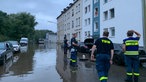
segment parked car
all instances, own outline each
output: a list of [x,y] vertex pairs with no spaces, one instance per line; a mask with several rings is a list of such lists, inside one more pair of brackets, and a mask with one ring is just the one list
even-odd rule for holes
[[[124,52],[122,50],[122,44],[114,44],[114,53],[113,62],[118,65],[125,65],[124,58]],[[140,63],[146,62],[146,54],[142,46],[141,48],[140,46],[139,51],[139,57]]]
[[94,43],[94,39],[92,38],[88,38],[83,41],[85,42],[80,42],[78,43],[79,45],[78,51],[84,53],[90,53],[91,50],[90,50],[92,47]]
[[28,45],[28,38],[22,37],[20,40],[20,44],[21,46],[25,46]]
[[89,49],[88,48],[84,43],[85,42],[79,42],[78,45],[79,45],[78,50],[78,52],[84,53],[88,53]]
[[19,41],[7,41],[10,42],[12,44],[14,51],[15,52],[19,52],[20,50],[20,46],[18,42]]
[[40,44],[44,44],[45,43],[45,39],[39,39],[38,43]]
[[5,64],[5,62],[9,59],[13,57],[13,47],[11,43],[9,42],[0,42],[0,64]]

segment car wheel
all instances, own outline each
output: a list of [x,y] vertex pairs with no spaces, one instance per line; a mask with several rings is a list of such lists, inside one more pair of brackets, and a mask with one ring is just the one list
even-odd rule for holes
[[122,56],[120,55],[115,54],[113,58],[113,60],[114,64],[119,65],[124,65],[124,60]]

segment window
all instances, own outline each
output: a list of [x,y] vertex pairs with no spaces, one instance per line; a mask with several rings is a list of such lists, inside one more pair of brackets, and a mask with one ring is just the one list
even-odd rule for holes
[[104,3],[107,3],[108,1],[109,0],[104,0]]
[[104,20],[107,20],[108,18],[108,11],[105,11],[104,14]]
[[98,8],[95,8],[95,17],[98,16]]
[[98,29],[98,22],[95,22],[95,27],[97,31]]
[[111,27],[110,30],[110,36],[113,36],[111,37],[115,36],[115,27]]
[[85,19],[85,27],[87,24],[87,19]]
[[81,37],[81,33],[79,31],[79,41]]
[[70,23],[68,23],[68,30],[70,30]]
[[72,28],[74,28],[74,21],[72,21]]
[[78,18],[76,18],[76,28],[78,25]]
[[87,12],[87,7],[85,7],[85,15]]
[[79,22],[79,27],[80,25],[80,16],[78,20]]
[[76,6],[76,15],[78,12],[78,6]]
[[95,22],[95,32],[97,32],[99,27],[98,26],[98,22]]
[[90,37],[90,31],[88,31],[88,37]]
[[78,12],[80,12],[80,3],[78,6]]
[[88,25],[90,25],[90,18],[88,18]]
[[88,5],[88,9],[90,13],[90,5]]
[[108,28],[104,28],[103,31],[108,31]]
[[112,9],[110,9],[110,18],[114,18],[115,16],[115,12],[114,8]]
[[74,9],[72,9],[72,16],[74,16]]

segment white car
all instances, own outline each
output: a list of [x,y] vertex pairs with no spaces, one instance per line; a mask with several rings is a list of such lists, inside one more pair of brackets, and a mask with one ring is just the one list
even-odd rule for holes
[[22,37],[20,40],[20,44],[21,46],[25,46],[28,45],[28,38],[26,38]]

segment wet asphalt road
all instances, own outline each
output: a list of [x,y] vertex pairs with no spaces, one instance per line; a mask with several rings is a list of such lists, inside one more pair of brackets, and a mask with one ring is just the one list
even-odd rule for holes
[[[0,82],[99,82],[96,71],[94,62],[86,61],[78,61],[79,68],[73,68],[69,66],[69,53],[68,55],[64,55],[60,45],[56,46],[54,45],[56,44],[48,44],[42,45],[44,44],[40,45],[31,45],[27,47],[21,47],[21,53],[14,54],[14,58],[9,60],[4,66],[0,66]],[[109,75],[109,79],[108,82],[124,82],[125,74],[125,67],[123,66],[112,65],[111,68]],[[140,82],[146,82],[146,68],[143,67],[141,67],[140,70],[140,74],[141,74],[140,78]],[[79,58],[81,58],[83,54],[79,54]],[[145,66],[146,67],[146,63]]]
[[[82,58],[83,53],[78,53],[78,67],[77,68],[73,68],[69,66],[69,59],[70,55],[69,54],[65,55],[63,53],[63,49],[60,49],[60,46],[58,46],[57,51],[58,51],[57,56],[57,70],[61,77],[62,77],[63,81],[64,82],[100,82],[98,78],[96,69],[95,64],[95,62],[92,62],[88,60],[86,61],[80,61],[79,59]],[[125,67],[123,66],[112,65],[109,73],[109,78],[108,82],[124,82],[125,76],[126,78],[125,72],[126,74]],[[139,82],[146,82],[146,67],[141,67],[140,70],[140,74],[141,74]],[[83,54],[88,58],[90,57],[88,57],[89,55],[87,54]]]
[[28,47],[21,47],[21,53],[14,54],[14,60],[10,59],[12,60],[7,61],[6,65],[2,66],[0,66],[0,82],[62,82],[62,80],[56,70],[56,50],[54,46],[55,45],[50,44],[48,45],[31,45]]

